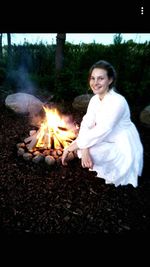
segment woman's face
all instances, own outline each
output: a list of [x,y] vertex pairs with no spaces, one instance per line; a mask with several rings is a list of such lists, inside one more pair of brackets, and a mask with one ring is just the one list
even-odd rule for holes
[[98,68],[94,68],[92,72],[89,80],[89,84],[94,94],[105,95],[109,89],[109,85],[110,85],[112,81],[112,77],[111,79],[108,78],[107,71],[103,69]]

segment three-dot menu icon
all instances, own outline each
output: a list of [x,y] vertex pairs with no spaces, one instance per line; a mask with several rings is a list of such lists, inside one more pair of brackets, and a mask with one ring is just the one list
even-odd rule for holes
[[141,10],[141,15],[144,15],[144,7],[142,5]]

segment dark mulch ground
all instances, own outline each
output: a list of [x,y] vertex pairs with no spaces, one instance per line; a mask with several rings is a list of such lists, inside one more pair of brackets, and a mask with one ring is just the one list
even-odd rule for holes
[[35,165],[31,162],[27,162],[17,156],[16,144],[28,136],[29,132],[32,128],[29,124],[27,116],[19,115],[8,109],[1,102],[0,107],[0,198],[0,232],[4,234],[23,234],[27,235],[34,234],[77,234],[122,233],[138,232],[143,233],[148,231],[150,227],[150,177],[149,173],[150,153],[150,129],[144,127],[138,123],[138,114],[133,114],[134,120],[138,127],[145,150],[144,157],[144,166],[143,175],[139,180],[139,186],[134,189],[131,185],[115,187],[114,185],[106,185],[103,179],[96,178],[94,173],[82,168],[79,159],[75,159],[66,167],[56,165],[50,168],[44,163]]

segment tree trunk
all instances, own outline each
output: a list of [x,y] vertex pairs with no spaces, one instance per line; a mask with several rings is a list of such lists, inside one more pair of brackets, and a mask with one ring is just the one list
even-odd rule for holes
[[7,39],[8,51],[7,49],[8,55],[8,70],[11,70],[12,66],[12,56],[11,41],[11,34],[9,33],[7,33]]
[[2,50],[2,36],[3,34],[1,32],[0,37],[0,59],[1,61],[3,57]]
[[64,33],[57,33],[56,40],[56,49],[55,62],[56,72],[60,72],[62,70],[64,61],[64,46],[66,38],[66,34]]
[[66,34],[57,33],[56,40],[56,46],[55,63],[55,99],[56,101],[60,99],[61,98],[62,90],[62,71],[64,63],[64,48],[66,36]]

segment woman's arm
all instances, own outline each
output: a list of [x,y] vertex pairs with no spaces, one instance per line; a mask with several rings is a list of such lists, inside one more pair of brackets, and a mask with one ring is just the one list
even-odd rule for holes
[[71,152],[73,152],[79,148],[77,145],[76,140],[72,142],[68,147],[64,149],[62,157],[62,163],[64,166],[67,165],[67,162],[66,162],[68,154]]
[[[83,168],[91,168],[92,170],[93,166],[93,163],[90,155],[89,150],[87,147],[86,149],[82,149],[81,152],[82,155],[81,160],[81,164]],[[76,141],[74,141],[74,142],[70,144],[70,146],[65,149],[64,149],[62,157],[62,165],[66,166],[67,164],[67,158],[69,153],[72,152],[73,152],[78,149],[78,147]]]
[[126,109],[126,105],[123,97],[119,97],[117,98],[113,98],[109,99],[113,102],[108,101],[102,108],[101,110],[100,119],[97,123],[94,128],[88,129],[89,128],[80,131],[76,140],[77,144],[77,146],[81,149],[89,148],[97,143],[102,141],[112,132],[114,128],[119,122],[121,120]]
[[[87,111],[82,120],[80,127],[80,132],[84,133],[83,134],[87,132],[87,130],[93,127],[95,123],[94,118],[95,120],[95,114],[94,116],[92,101],[93,103],[92,97],[91,99],[88,106]],[[71,152],[75,151],[75,150],[79,149],[79,148],[76,141],[77,139],[71,143],[66,149],[64,149],[62,157],[62,163],[63,165],[67,165],[67,162],[66,162],[68,154]],[[87,153],[84,153],[82,149],[83,154],[82,152],[82,154],[87,155]]]
[[83,168],[88,168],[92,169],[93,167],[93,162],[90,155],[89,150],[87,147],[86,149],[82,149],[81,152],[82,155],[81,160],[81,164]]

